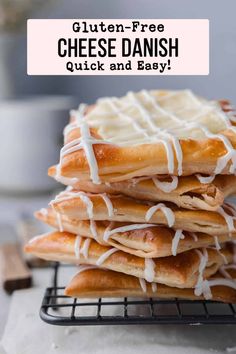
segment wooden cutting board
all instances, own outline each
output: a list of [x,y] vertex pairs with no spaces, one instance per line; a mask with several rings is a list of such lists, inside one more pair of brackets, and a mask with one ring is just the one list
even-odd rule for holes
[[2,286],[8,293],[12,293],[14,290],[26,288],[30,287],[32,283],[32,277],[31,272],[22,257],[20,252],[19,247],[15,242],[11,244],[4,244],[0,246],[0,279]]

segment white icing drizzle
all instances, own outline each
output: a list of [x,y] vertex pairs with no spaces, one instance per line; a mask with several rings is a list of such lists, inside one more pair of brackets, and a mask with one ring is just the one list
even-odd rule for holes
[[40,211],[41,214],[45,216],[49,215],[48,214],[48,210],[45,208],[41,208]]
[[198,255],[200,259],[199,267],[198,271],[199,273],[197,282],[195,288],[194,293],[196,296],[200,296],[202,293],[203,295],[206,290],[205,285],[203,277],[204,271],[207,265],[208,261],[208,254],[206,249],[204,247],[203,252],[203,254],[200,250],[196,249],[195,251]]
[[[65,138],[66,138],[69,133],[73,130],[78,128],[79,126],[80,121],[82,120],[84,115],[87,108],[87,105],[83,103],[81,104],[80,104],[78,108],[77,113],[75,116],[75,121],[71,123],[68,124],[64,129],[63,134]],[[74,113],[73,109],[70,113],[72,115]]]
[[95,240],[98,241],[98,235],[97,231],[96,222],[94,220],[90,219],[90,230]]
[[[222,141],[225,146],[226,150],[227,148],[227,153],[223,156],[218,159],[214,173],[214,174],[218,174],[221,173],[226,166],[229,161],[231,160],[232,164],[230,168],[230,172],[232,173],[235,171],[236,165],[236,152],[228,138],[221,134],[214,134],[209,131],[206,126],[203,126],[202,124],[194,122],[184,121],[180,120],[177,116],[170,116],[180,123],[181,123],[188,128],[186,129],[193,128],[194,127],[202,130],[206,137],[210,138],[211,139],[218,139]],[[217,112],[219,116],[223,121],[226,126],[232,130],[234,130],[234,127],[232,127],[227,115],[223,114],[221,109],[218,109],[218,112]],[[191,91],[188,90],[189,95],[193,98],[194,98],[195,102],[199,102],[199,106],[200,105],[200,101],[193,95]],[[191,121],[193,121],[204,113],[200,112],[196,116],[191,119]],[[212,107],[206,107],[207,110],[210,111],[212,110]],[[205,108],[203,105],[203,112],[204,112]]]
[[62,218],[61,214],[57,212],[53,204],[53,200],[50,204],[51,205],[54,212],[56,216],[57,223],[59,231],[62,232],[64,231],[62,222]]
[[215,180],[215,175],[213,175],[205,177],[199,174],[196,174],[196,176],[200,183],[205,184],[207,184],[213,182],[214,178]]
[[149,282],[153,282],[153,281],[155,277],[155,263],[152,259],[148,258],[145,258],[145,264],[144,275],[144,279]]
[[72,186],[78,182],[80,180],[77,178],[70,178],[61,176],[61,170],[60,165],[59,163],[56,167],[56,173],[54,177],[57,181],[65,185],[69,185]]
[[33,243],[37,240],[42,239],[44,239],[47,234],[43,234],[41,235],[35,236],[31,238],[28,242],[29,243]]
[[91,241],[92,240],[88,238],[84,240],[83,245],[82,244],[82,237],[79,235],[77,235],[75,240],[74,247],[75,255],[77,259],[80,259],[80,254],[83,254],[84,258],[88,259],[88,254],[89,248]]
[[[147,287],[146,280],[142,278],[138,278],[139,280],[140,286],[143,292],[146,293],[147,291]],[[157,290],[157,283],[153,282],[152,281],[151,286],[152,291],[154,294]]]
[[209,287],[214,286],[225,286],[230,287],[236,290],[236,281],[234,280],[229,279],[215,278],[216,279],[212,279],[208,280],[208,285]]
[[[221,140],[227,150],[226,154],[218,159],[215,168],[214,175],[221,173],[228,163],[231,162],[230,173],[234,173],[236,169],[236,151],[227,137],[219,133],[211,133],[206,126],[196,120],[202,118],[207,114],[213,114],[213,120],[209,122],[214,125],[214,119],[219,118],[221,121],[221,130],[229,129],[235,132],[235,127],[233,127],[231,122],[234,118],[223,112],[219,104],[214,101],[210,102],[200,99],[189,90],[172,92],[161,97],[157,97],[151,92],[144,90],[137,94],[131,92],[127,94],[128,103],[124,105],[124,101],[114,98],[106,98],[98,100],[98,105],[105,103],[109,108],[109,112],[95,113],[95,118],[92,111],[88,113],[85,120],[84,115],[85,106],[80,106],[79,111],[72,111],[72,114],[76,116],[77,122],[69,125],[65,130],[65,134],[80,126],[81,137],[65,145],[61,152],[61,157],[80,149],[84,149],[90,170],[90,176],[93,182],[97,184],[100,183],[98,172],[98,167],[92,144],[110,144],[114,143],[119,146],[126,145],[131,141],[135,144],[155,143],[159,141],[162,143],[166,151],[168,168],[169,174],[173,174],[175,165],[175,156],[178,164],[177,170],[179,175],[182,175],[182,166],[183,156],[179,136],[192,138],[190,132],[194,129],[201,132],[201,138],[206,137],[212,139],[216,139]],[[87,121],[93,126],[98,126],[100,130],[104,132],[108,126],[117,127],[122,127],[122,131],[121,135],[114,136],[113,130],[102,140],[95,139],[91,136],[89,127]],[[178,95],[183,96],[183,99],[188,99],[187,103],[183,104],[184,109],[179,109],[174,113],[170,108],[166,109],[161,102],[167,103],[168,98],[174,99]],[[168,117],[171,121],[167,131],[165,128],[166,124],[158,124],[160,119],[162,123],[164,117]],[[201,183],[211,183],[213,176],[205,177],[199,176]],[[132,115],[132,108],[137,108],[138,112],[141,116],[141,121]],[[132,124],[134,130],[125,134],[125,126]],[[189,118],[190,111],[195,109],[198,113]],[[187,113],[187,119],[182,115]],[[151,110],[146,107],[147,105],[151,106]],[[195,138],[195,131],[193,137]]]
[[67,189],[66,191],[59,193],[55,200],[51,201],[50,206],[51,204],[53,208],[54,203],[58,201],[63,201],[75,198],[80,198],[86,206],[87,212],[89,219],[93,219],[93,204],[90,198],[83,192],[73,192]]
[[193,239],[195,242],[198,242],[198,235],[197,237],[196,233],[192,232],[189,232],[189,234]]
[[[178,175],[182,175],[182,164],[183,156],[181,147],[179,141],[179,139],[162,129],[157,127],[152,123],[155,128],[154,131],[156,130],[157,131],[163,136],[169,140],[172,140],[173,145],[175,149],[176,156],[178,163]],[[163,140],[162,141],[166,149],[168,165],[168,169],[170,174],[173,174],[174,170],[174,157],[172,149],[172,147],[169,141]],[[162,109],[159,105],[157,105],[156,101],[152,95],[147,91],[142,89],[142,93],[144,97],[148,100],[157,111],[161,112],[165,115],[168,113]]]
[[229,272],[227,272],[228,269],[232,269],[236,270],[236,264],[230,264],[226,265],[222,265],[219,269],[219,271],[225,278],[232,279],[231,274],[230,276]]
[[219,251],[221,248],[219,241],[217,236],[213,236],[215,244],[216,251],[217,249]]
[[169,176],[173,179],[172,180],[171,182],[166,182],[160,181],[157,177],[153,177],[152,180],[156,187],[162,191],[166,193],[169,193],[177,188],[178,184],[178,177],[176,176]]
[[113,254],[118,251],[119,251],[119,250],[115,248],[112,248],[110,249],[101,255],[96,262],[96,266],[97,264],[98,266],[102,264]]
[[74,245],[74,249],[75,255],[77,259],[80,259],[80,248],[82,239],[80,235],[77,235],[75,241]]
[[110,199],[107,194],[101,194],[101,196],[103,199],[106,205],[108,211],[108,215],[109,217],[113,217],[114,215],[114,211],[112,203]]
[[146,131],[139,123],[134,120],[130,116],[125,114],[120,110],[117,108],[115,104],[115,103],[119,100],[115,98],[111,99],[105,98],[107,99],[104,99],[108,105],[112,110],[113,113],[118,115],[122,120],[123,118],[132,124],[136,130],[136,131],[141,133],[148,138],[149,137],[147,132]]
[[77,274],[81,274],[80,273],[85,271],[87,270],[98,269],[98,267],[91,265],[79,265],[78,267]]
[[163,203],[159,203],[159,204],[153,206],[149,208],[150,209],[146,212],[145,219],[147,221],[149,221],[152,217],[154,213],[158,210],[161,210],[165,216],[169,227],[171,227],[174,225],[175,221],[175,216],[172,210],[164,205]]
[[172,255],[175,256],[176,256],[177,252],[178,246],[180,239],[184,239],[185,237],[184,233],[183,235],[183,230],[179,230],[181,229],[175,231],[175,234],[172,241]]
[[151,283],[152,291],[153,293],[157,291],[157,283],[153,282]]
[[[93,147],[94,144],[108,144],[110,143],[105,141],[96,139],[91,135],[89,126],[84,118],[81,114],[80,109],[76,111],[71,111],[71,114],[75,116],[77,121],[77,126],[80,130],[81,137],[70,142],[64,145],[65,146],[61,149],[60,160],[59,164],[61,167],[61,161],[64,156],[76,151],[83,149],[84,150],[89,167],[90,171],[90,177],[94,184],[99,184],[101,183],[98,172],[98,166],[96,158]],[[74,124],[72,128],[73,130],[76,126]],[[69,129],[64,132],[68,133]]]
[[81,200],[85,203],[87,210],[87,212],[89,219],[92,219],[94,215],[93,214],[93,204],[90,198],[82,192],[79,192],[79,196]]
[[63,232],[64,230],[62,222],[62,217],[60,213],[56,212],[56,216],[59,229],[60,232]]
[[211,287],[214,286],[225,286],[230,287],[236,290],[236,281],[231,279],[229,273],[225,271],[225,269],[229,269],[231,268],[236,269],[236,265],[225,265],[220,267],[219,270],[224,277],[226,277],[226,279],[218,278],[207,280],[208,279],[203,279],[203,273],[208,261],[208,256],[207,251],[208,250],[204,249],[203,255],[200,250],[195,250],[199,256],[200,257],[199,274],[198,280],[194,292],[196,296],[199,296],[203,294],[204,298],[206,299],[210,299],[212,298]]
[[84,258],[87,259],[88,257],[89,248],[91,241],[91,239],[87,238],[86,240],[85,238],[82,248],[80,249],[80,253],[83,254]]
[[107,227],[104,232],[103,239],[105,241],[107,241],[110,235],[109,236],[110,231],[113,227],[114,226],[114,222],[112,220],[112,223],[111,221]]
[[142,290],[142,291],[146,293],[147,292],[147,288],[145,279],[141,278],[137,278],[139,279],[140,286]]
[[[158,132],[160,137],[162,136],[167,137],[171,136],[163,130],[155,126],[150,115],[147,111],[143,105],[141,105],[139,101],[132,92],[129,92],[128,95],[132,100],[136,106],[140,111],[142,115],[147,122],[151,130],[151,131]],[[169,174],[174,172],[174,157],[172,149],[170,142],[166,140],[161,138],[162,139],[156,139],[162,142],[166,150],[168,165]],[[147,92],[146,92],[148,99],[152,99],[151,98]]]
[[227,224],[229,231],[230,232],[236,231],[235,230],[234,223],[234,219],[231,215],[227,214],[223,208],[224,207],[219,207],[217,211],[218,211],[218,212],[225,220]]
[[219,255],[222,257],[224,264],[228,264],[228,262],[227,258],[220,250],[216,249]]
[[155,226],[157,225],[153,224],[130,224],[132,225],[128,225],[120,227],[113,229],[110,228],[112,227],[109,227],[105,230],[104,235],[103,237],[104,241],[108,241],[109,237],[114,234],[116,233],[120,233],[135,230],[142,229]]

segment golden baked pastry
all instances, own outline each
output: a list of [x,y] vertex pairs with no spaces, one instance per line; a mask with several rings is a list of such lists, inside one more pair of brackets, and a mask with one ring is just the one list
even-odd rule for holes
[[212,248],[208,248],[192,250],[173,256],[153,259],[138,257],[124,252],[109,246],[104,246],[89,238],[85,238],[68,233],[52,232],[32,239],[31,242],[26,245],[25,250],[27,253],[31,253],[40,258],[53,261],[58,261],[75,264],[87,264],[100,266],[104,268],[146,279],[147,281],[161,283],[169,286],[183,288],[190,288],[196,286],[200,278],[204,279],[212,275],[225,263],[231,263],[233,260],[233,250],[231,245],[227,245],[219,251]]
[[227,272],[228,276],[224,277],[222,272],[218,272],[209,278],[207,281],[209,288],[207,293],[197,296],[192,288],[179,288],[171,287],[158,283],[149,283],[142,279],[137,278],[133,276],[108,270],[100,269],[89,266],[81,266],[78,273],[73,278],[67,286],[65,290],[65,295],[79,298],[83,297],[94,298],[103,297],[101,298],[114,297],[133,297],[172,298],[187,299],[192,300],[209,299],[229,303],[236,303],[236,266],[232,264],[221,268],[221,271]]
[[89,110],[82,104],[78,111],[71,111],[72,121],[65,129],[65,144],[61,151],[58,174],[63,177],[76,178],[80,180],[90,180],[94,183],[123,181],[134,177],[158,175],[189,175],[200,173],[209,175],[226,174],[234,174],[236,166],[236,150],[235,117],[225,104],[217,101],[210,101],[200,98],[188,90],[178,91],[163,91],[159,90],[149,91],[143,90],[137,93],[129,92],[126,96],[119,98],[106,98],[100,99]]
[[161,226],[149,224],[137,224],[114,222],[104,221],[82,220],[72,219],[65,215],[57,215],[52,208],[44,208],[35,213],[36,218],[61,231],[65,231],[94,239],[99,243],[103,245],[109,245],[117,248],[123,251],[140,257],[153,258],[164,257],[184,252],[188,250],[213,245],[220,250],[220,244],[224,242],[236,239],[236,233],[232,233],[231,237],[228,233],[223,235],[211,235],[203,233],[193,233],[181,230],[176,230]]
[[236,189],[236,176],[232,175],[219,175],[214,177],[214,179],[197,175],[177,177],[178,176],[164,176],[140,177],[120,182],[95,184],[90,181],[79,180],[77,179],[64,178],[58,175],[56,166],[52,166],[49,170],[49,175],[57,180],[57,181],[81,191],[95,193],[121,194],[142,200],[171,202],[182,208],[188,209],[217,210],[223,203],[225,198],[235,193]]
[[193,210],[181,209],[173,204],[167,203],[160,203],[154,204],[153,202],[136,200],[132,198],[119,195],[93,194],[72,190],[66,190],[58,195],[50,204],[58,214],[67,216],[73,219],[82,220],[105,220],[135,223],[150,223],[162,225],[194,232],[202,232],[214,235],[230,233],[235,231],[236,221],[235,219],[236,211],[233,205],[226,203],[216,211]]

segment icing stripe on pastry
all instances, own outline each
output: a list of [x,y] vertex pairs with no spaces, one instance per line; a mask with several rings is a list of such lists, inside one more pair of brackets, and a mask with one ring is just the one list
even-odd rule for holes
[[87,259],[88,257],[89,245],[90,247],[91,240],[92,239],[89,238],[85,239],[85,240],[81,249],[80,248],[80,253],[83,254],[84,258]]
[[114,212],[112,203],[109,197],[104,193],[105,194],[101,194],[101,196],[103,199],[107,207],[108,212],[108,216],[110,217],[114,216]]
[[110,257],[113,254],[118,251],[119,251],[119,250],[115,248],[111,248],[111,249],[107,251],[100,256],[96,262],[96,266],[97,264],[98,266],[104,263],[106,259]]
[[230,232],[236,231],[235,230],[234,223],[234,219],[231,215],[227,214],[223,208],[224,207],[220,207],[218,208],[218,212],[225,220],[225,221],[227,224],[229,231]]
[[220,250],[221,248],[219,241],[217,236],[213,236],[215,244],[215,246],[216,250]]
[[197,237],[196,233],[192,232],[189,232],[189,234],[193,239],[195,242],[198,242],[198,235]]
[[[146,280],[142,278],[138,278],[139,280],[140,286],[143,292],[146,293],[147,291],[147,289]],[[157,290],[157,283],[153,282],[151,284],[152,291],[154,294]]]
[[166,207],[163,203],[159,203],[159,204],[153,206],[148,209],[145,216],[145,220],[148,221],[152,218],[153,214],[158,210],[161,210],[165,216],[169,227],[171,227],[174,225],[175,221],[175,217],[173,212],[170,208]]
[[74,250],[76,258],[79,259],[80,257],[80,248],[82,239],[80,235],[77,235],[75,241],[74,246]]
[[88,259],[88,254],[90,243],[91,243],[91,239],[88,238],[84,240],[83,245],[81,245],[82,239],[83,238],[79,235],[77,235],[75,241],[74,247],[75,255],[77,259],[80,259],[80,254],[83,254],[84,258]]
[[96,224],[96,221],[95,221],[91,219],[90,220],[90,229],[93,236],[96,241],[98,240],[98,236]]
[[[157,136],[156,137],[157,141],[158,141],[162,142],[166,150],[167,157],[168,169],[168,170],[171,175],[174,171],[174,157],[172,147],[170,142],[173,137],[168,133],[154,124],[151,117],[149,113],[136,97],[133,92],[129,92],[126,96],[130,97],[134,104],[139,110],[149,126],[152,132],[157,132]],[[149,99],[150,100],[148,92],[145,92],[145,93]]]
[[[175,148],[176,156],[178,163],[178,175],[182,175],[182,162],[183,156],[181,147],[179,141],[179,139],[169,133],[165,132],[159,128],[159,131],[165,136],[169,139],[172,140],[174,148]],[[158,106],[154,98],[148,91],[144,90],[141,90],[142,94],[144,95],[146,99],[150,101],[155,109],[156,110],[161,111],[165,116],[167,113],[167,112],[163,110],[160,106]],[[169,173],[172,174],[174,170],[174,158],[172,158],[170,162],[169,160],[168,163],[170,163],[169,169]],[[173,151],[171,155],[172,157],[173,155]],[[167,151],[167,147],[165,145],[166,149]],[[168,158],[168,153],[167,156]]]
[[222,265],[219,269],[219,271],[225,278],[232,279],[231,275],[227,272],[227,269],[235,269],[236,271],[236,264],[231,264],[227,265]]
[[[98,268],[97,266],[89,265],[79,265],[78,267],[77,274],[81,273],[85,271],[94,269],[98,269]],[[104,271],[106,270],[104,269],[103,269]]]
[[[59,193],[59,194],[55,199],[55,201],[61,201],[67,200],[75,198],[79,198],[85,203],[87,210],[87,212],[89,219],[93,219],[93,204],[91,200],[87,194],[81,191],[77,192],[73,191],[70,191],[70,188],[63,192]],[[108,195],[104,193],[102,194],[98,194],[103,200],[106,205],[108,212],[109,217],[115,216],[114,215],[114,211],[112,203]],[[53,201],[49,204],[53,206],[54,202],[54,201]]]
[[53,203],[50,203],[50,205],[51,205],[56,216],[57,223],[59,231],[62,232],[64,231],[62,222],[62,218],[60,214],[60,213],[57,212],[54,207]]
[[222,258],[224,262],[225,265],[228,264],[228,261],[226,257],[220,250],[216,249],[218,253]]
[[56,166],[56,173],[54,177],[56,181],[57,181],[63,184],[72,186],[78,182],[79,182],[79,179],[74,177],[73,178],[65,177],[61,176],[61,171],[60,164],[59,164],[57,165]]
[[211,279],[207,281],[209,287],[214,286],[225,286],[230,287],[236,290],[236,281],[234,280],[218,278],[214,278],[216,279]]
[[204,247],[203,252],[203,253],[199,250],[198,249],[194,251],[198,254],[198,255],[200,259],[199,267],[198,271],[199,273],[197,282],[195,287],[194,294],[197,296],[204,295],[204,291],[207,289],[204,289],[204,283],[203,274],[208,262],[208,254],[206,249]]
[[162,191],[166,193],[169,193],[177,188],[178,184],[178,177],[176,176],[169,176],[173,179],[172,180],[171,182],[166,182],[160,181],[157,177],[153,177],[152,180],[156,187]]
[[[64,145],[65,146],[61,149],[59,166],[61,166],[61,161],[64,156],[78,150],[83,149],[85,153],[89,167],[90,171],[90,177],[93,183],[97,184],[101,183],[98,172],[98,166],[95,154],[93,148],[93,144],[108,144],[110,143],[105,141],[96,139],[91,135],[89,126],[84,118],[83,112],[82,114],[80,108],[76,111],[71,111],[71,115],[75,116],[77,123],[76,125],[72,125],[72,129],[79,127],[80,131],[81,137],[70,142]],[[65,130],[64,131],[66,135],[70,129]],[[84,109],[87,107],[83,104],[82,108]]]
[[151,284],[152,292],[156,292],[157,290],[157,283],[153,282]]
[[172,241],[172,255],[175,256],[176,256],[177,252],[178,246],[180,239],[184,239],[185,237],[184,233],[183,235],[183,230],[177,230],[176,229],[175,234]]
[[[139,144],[162,142],[166,151],[168,170],[170,174],[174,174],[174,159],[176,156],[178,175],[182,175],[182,169],[183,155],[179,139],[183,135],[183,138],[195,138],[195,132],[191,135],[193,129],[203,132],[200,138],[218,139],[222,141],[227,151],[224,156],[218,158],[215,169],[214,174],[220,174],[229,162],[231,161],[230,172],[234,174],[236,167],[236,151],[227,137],[219,133],[213,133],[208,129],[207,125],[196,121],[198,119],[203,118],[208,114],[214,114],[210,125],[214,124],[214,119],[220,118],[222,127],[221,131],[229,129],[235,133],[236,129],[231,125],[234,118],[225,113],[219,103],[214,101],[208,102],[197,97],[189,90],[171,92],[161,97],[156,97],[154,93],[143,90],[137,94],[130,92],[123,99],[111,98],[105,98],[98,100],[97,105],[105,103],[110,112],[95,113],[95,120],[93,116],[93,111],[84,116],[86,105],[81,105],[77,111],[72,111],[72,115],[76,115],[77,123],[71,123],[65,130],[65,135],[75,128],[80,126],[81,134],[81,138],[75,140],[65,145],[61,151],[61,157],[80,149],[84,149],[89,166],[91,179],[96,184],[100,184],[98,166],[93,149],[93,144],[109,144],[113,143],[119,146],[126,145],[130,143]],[[98,140],[91,136],[89,125],[99,127],[102,132],[106,132],[106,128],[110,126],[119,128],[123,126],[122,133],[115,136],[111,132],[104,136],[102,140]],[[173,99],[179,95],[181,99],[187,101],[181,105],[185,108],[177,110],[171,104],[171,101],[167,107],[159,103]],[[162,123],[163,117],[169,117],[172,121],[171,128],[165,129],[165,124]],[[124,124],[132,125],[133,131],[128,128],[128,134],[124,134]],[[211,177],[200,177],[203,183],[210,183]],[[134,118],[132,108],[137,108],[139,116]],[[188,117],[190,110],[199,112]],[[141,139],[137,139],[137,135],[141,135]],[[186,130],[186,135],[181,133]],[[122,102],[126,99],[126,103]],[[159,120],[162,125],[160,127]]]
[[137,278],[139,279],[140,286],[143,292],[146,293],[147,292],[147,288],[145,279],[141,278]]
[[90,198],[83,192],[82,191],[78,192],[71,192],[70,189],[67,189],[67,190],[63,192],[63,191],[56,196],[55,200],[51,201],[50,205],[53,207],[54,207],[54,202],[59,201],[63,201],[68,200],[74,198],[79,198],[83,201],[86,206],[86,208],[89,219],[92,219],[93,217],[93,204]]
[[[236,281],[226,278],[228,279],[223,279],[219,278],[207,280],[208,279],[203,279],[203,273],[206,267],[208,260],[208,254],[206,248],[205,250],[204,248],[203,253],[199,250],[195,250],[199,256],[200,257],[199,274],[198,280],[196,285],[195,288],[194,293],[197,297],[203,295],[206,300],[212,299],[211,286],[227,286],[236,289]],[[222,265],[221,269],[221,273],[225,276],[223,267],[227,267]],[[230,267],[232,267],[231,264]]]
[[[75,119],[76,119],[75,122],[69,123],[64,129],[63,134],[65,138],[66,138],[69,133],[73,130],[79,127],[79,124],[83,118],[85,114],[86,110],[88,106],[86,104],[82,103],[83,104],[80,104],[76,112]],[[69,113],[72,114],[76,111],[73,110]]]
[[149,282],[153,282],[155,275],[155,265],[154,261],[150,258],[145,258],[145,264],[144,275],[144,279]]
[[125,232],[129,231],[142,229],[155,226],[157,225],[153,224],[133,224],[120,227],[113,229],[111,229],[112,227],[111,223],[108,228],[105,230],[103,238],[104,241],[108,241],[109,237],[114,234],[116,233]]
[[213,175],[205,177],[200,175],[201,174],[196,174],[196,176],[200,183],[205,184],[207,184],[213,182],[214,178],[215,180],[215,175]]

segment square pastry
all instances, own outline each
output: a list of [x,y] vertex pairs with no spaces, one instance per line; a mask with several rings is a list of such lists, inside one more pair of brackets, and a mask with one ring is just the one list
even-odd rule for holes
[[103,98],[98,100],[95,105],[88,107],[81,105],[77,111],[71,111],[71,123],[65,128],[65,144],[61,151],[60,161],[57,170],[57,174],[66,178],[79,178],[79,180],[90,180],[94,183],[123,181],[134,177],[143,176],[161,175],[165,174],[178,176],[199,173],[210,175],[225,174],[234,174],[236,166],[236,141],[235,116],[227,102],[211,101],[198,97],[189,90],[179,91],[149,91],[143,90],[137,93],[129,92],[126,96],[119,98]]

